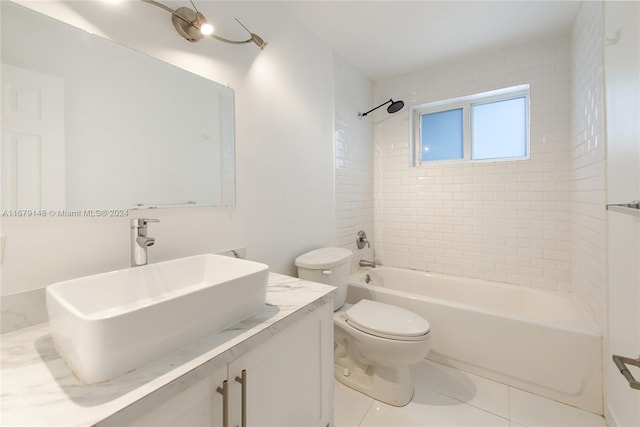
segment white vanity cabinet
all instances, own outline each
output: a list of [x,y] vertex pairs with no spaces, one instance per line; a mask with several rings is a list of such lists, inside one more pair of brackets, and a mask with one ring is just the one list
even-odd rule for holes
[[315,426],[324,427],[332,423],[333,413],[333,316],[331,304],[325,304],[218,370],[209,374],[131,422],[130,426],[224,426],[224,400],[221,392],[227,385],[228,426]]
[[131,410],[125,409],[125,412],[132,412],[132,414],[116,419],[109,419],[99,425],[107,426],[124,425],[134,426],[157,427],[198,426],[211,426],[222,427],[222,396],[217,392],[217,388],[227,379],[227,367],[223,367],[199,380],[185,390],[177,393],[154,408],[141,415],[137,414],[138,410]]

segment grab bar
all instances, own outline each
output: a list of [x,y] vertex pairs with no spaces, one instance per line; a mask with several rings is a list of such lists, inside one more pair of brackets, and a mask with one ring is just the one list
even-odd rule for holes
[[620,372],[625,378],[629,383],[630,387],[634,389],[640,390],[640,381],[635,380],[635,379],[627,367],[626,364],[632,365],[640,368],[640,355],[637,359],[633,359],[623,356],[613,355],[612,357],[613,361]]
[[635,200],[629,203],[613,204],[606,204],[606,210],[611,210],[622,213],[636,215],[640,215],[640,200]]

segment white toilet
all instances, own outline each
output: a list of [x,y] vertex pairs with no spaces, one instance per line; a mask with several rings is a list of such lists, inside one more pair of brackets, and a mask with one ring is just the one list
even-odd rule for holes
[[369,300],[362,300],[353,305],[345,304],[352,252],[343,248],[320,248],[299,256],[295,261],[300,278],[336,286],[337,290],[334,307],[334,375],[338,381],[375,399],[396,406],[403,406],[409,403],[413,395],[413,384],[410,373],[410,367],[426,357],[429,350],[430,326],[426,320],[413,312],[402,308]]

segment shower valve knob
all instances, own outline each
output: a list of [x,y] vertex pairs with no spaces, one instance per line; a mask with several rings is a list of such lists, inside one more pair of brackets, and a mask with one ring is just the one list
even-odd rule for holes
[[370,244],[364,231],[359,231],[357,234],[357,239],[356,241],[358,249],[363,249],[365,246],[370,247]]

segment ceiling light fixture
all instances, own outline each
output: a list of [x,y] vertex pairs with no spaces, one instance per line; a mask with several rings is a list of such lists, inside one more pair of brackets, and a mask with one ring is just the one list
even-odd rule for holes
[[176,30],[182,37],[191,42],[196,42],[207,36],[226,43],[235,44],[241,44],[254,43],[262,50],[268,44],[259,36],[249,31],[236,17],[236,21],[250,34],[250,39],[237,41],[227,39],[214,34],[214,27],[207,22],[206,18],[197,9],[194,3],[190,0],[195,10],[185,7],[181,7],[175,10],[165,5],[154,0],[141,0],[145,2],[163,9],[172,14],[172,22]]
[[390,103],[389,107],[387,107],[387,112],[391,114],[400,111],[404,106],[404,102],[400,100],[397,101],[393,101],[393,99],[391,99],[370,110],[364,113],[358,113],[358,118],[362,118],[366,116],[370,113],[385,105]]

